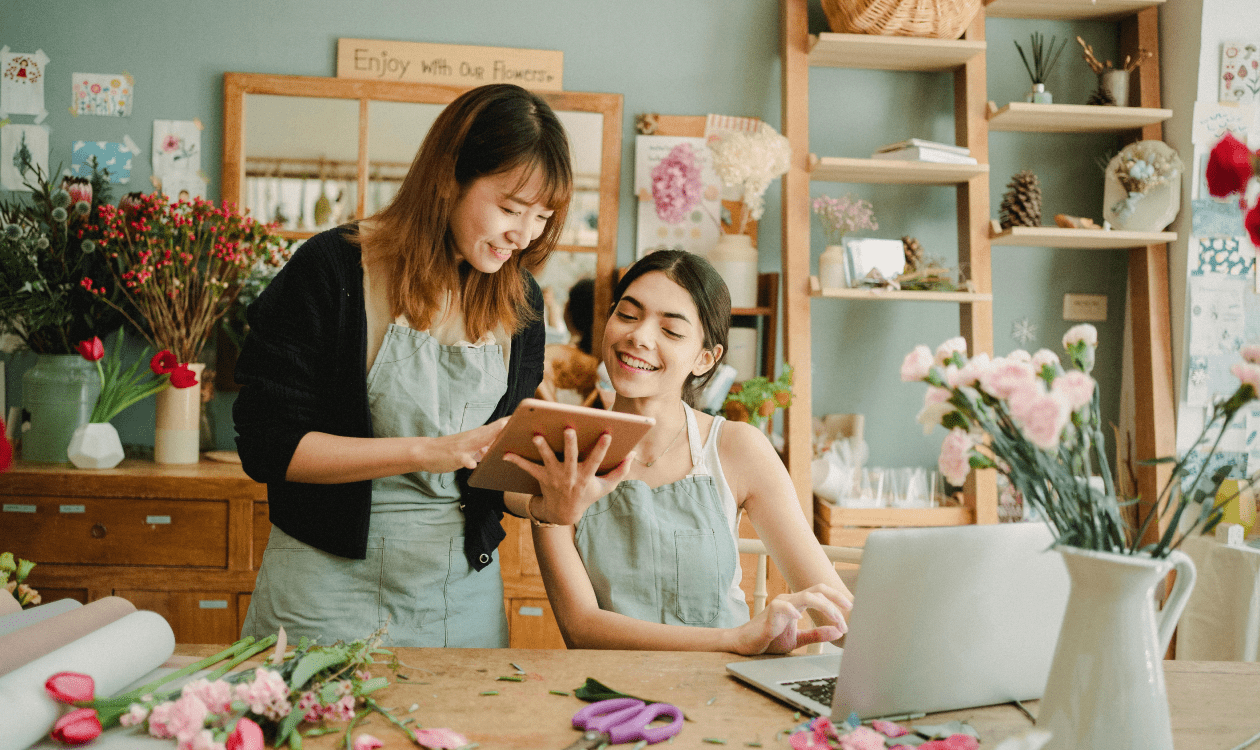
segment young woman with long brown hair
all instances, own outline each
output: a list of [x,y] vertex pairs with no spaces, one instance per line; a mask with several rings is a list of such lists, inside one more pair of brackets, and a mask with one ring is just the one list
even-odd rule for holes
[[327,642],[362,638],[386,623],[394,646],[507,646],[501,579],[493,552],[502,538],[503,494],[469,488],[465,481],[520,400],[532,394],[542,375],[544,343],[541,290],[526,270],[544,262],[556,244],[573,190],[569,146],[559,121],[543,99],[515,85],[490,85],[467,91],[444,109],[428,133],[394,200],[379,213],[359,223],[321,233],[306,242],[248,311],[250,329],[235,374],[242,389],[233,409],[244,471],[268,487],[271,534],[242,633],[263,636],[283,625],[291,637],[305,635]]

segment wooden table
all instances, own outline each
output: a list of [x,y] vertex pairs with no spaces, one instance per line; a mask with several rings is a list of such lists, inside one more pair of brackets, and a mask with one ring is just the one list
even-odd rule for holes
[[[705,653],[498,649],[394,649],[410,681],[398,680],[381,664],[374,673],[389,676],[393,684],[373,695],[402,718],[413,703],[420,704],[413,716],[424,726],[454,728],[484,749],[562,750],[579,736],[570,724],[573,713],[585,704],[572,696],[551,695],[548,690],[573,691],[589,676],[623,692],[679,705],[690,719],[670,748],[714,748],[705,738],[725,740],[727,748],[744,748],[747,742],[760,741],[765,748],[789,748],[786,736],[777,734],[798,724],[792,709],[727,676],[724,665],[741,657],[720,653]],[[1176,750],[1229,750],[1260,731],[1260,716],[1255,709],[1260,690],[1260,663],[1167,661],[1165,667]],[[956,719],[969,721],[979,731],[983,747],[993,748],[1003,739],[1031,728],[1031,722],[1013,706],[994,706],[933,715],[920,721],[934,723]],[[416,747],[378,715],[362,729],[383,740],[386,748]],[[307,739],[304,746],[318,750],[334,747],[340,734]],[[178,646],[177,654],[203,656],[217,652],[221,646]],[[498,682],[496,677],[514,674],[513,662],[529,673],[525,682]],[[487,690],[497,690],[499,695],[481,696]],[[1036,702],[1026,704],[1036,714]]]

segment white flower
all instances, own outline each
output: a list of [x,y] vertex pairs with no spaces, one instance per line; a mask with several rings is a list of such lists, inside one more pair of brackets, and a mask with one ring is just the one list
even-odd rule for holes
[[759,220],[764,212],[764,193],[772,180],[784,174],[790,166],[791,151],[787,138],[780,135],[768,124],[763,123],[758,131],[751,135],[741,131],[730,133],[709,146],[713,154],[713,167],[724,184],[731,187],[742,186],[744,194],[743,201],[749,208],[748,219]]
[[1065,334],[1063,338],[1063,345],[1065,349],[1069,349],[1073,345],[1082,341],[1091,347],[1097,347],[1097,330],[1092,324],[1084,323],[1072,327]]

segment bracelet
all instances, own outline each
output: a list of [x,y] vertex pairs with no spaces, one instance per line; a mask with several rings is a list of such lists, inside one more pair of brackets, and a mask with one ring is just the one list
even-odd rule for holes
[[539,498],[539,495],[531,495],[526,505],[526,514],[535,528],[549,528],[561,526],[560,524],[545,522],[541,521],[535,517],[532,511],[532,505],[534,500]]

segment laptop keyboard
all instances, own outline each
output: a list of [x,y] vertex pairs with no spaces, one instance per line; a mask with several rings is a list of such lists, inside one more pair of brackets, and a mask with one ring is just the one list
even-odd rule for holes
[[837,680],[836,676],[829,677],[781,683],[783,687],[787,688],[825,706],[831,706]]

